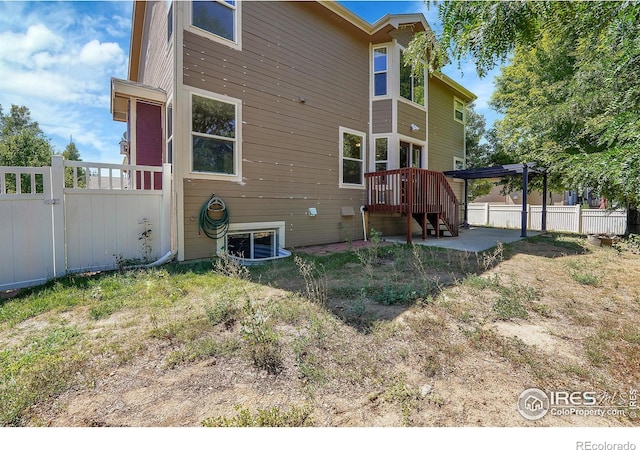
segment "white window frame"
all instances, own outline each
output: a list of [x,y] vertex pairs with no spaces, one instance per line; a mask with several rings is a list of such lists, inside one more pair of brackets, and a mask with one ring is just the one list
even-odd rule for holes
[[[285,233],[286,225],[284,221],[276,221],[272,222],[239,223],[233,223],[229,225],[228,232],[232,234],[245,233],[251,233],[269,231],[276,231],[276,236],[277,247],[276,250],[276,257],[280,248],[285,248],[286,246]],[[219,256],[223,255],[227,249],[227,242],[226,237],[216,240],[216,249]],[[246,255],[244,259],[249,259]]]
[[412,139],[402,136],[400,136],[398,140],[398,149],[397,154],[398,168],[401,168],[401,143],[404,142],[410,144],[410,165],[406,168],[413,168],[414,159],[413,158],[414,150],[414,146],[418,146],[421,147],[421,158],[420,163],[418,168],[426,168],[427,163],[426,150],[426,146],[423,141]]
[[[454,111],[453,112],[454,120],[457,122],[464,124],[466,120],[465,108],[465,104],[463,101],[456,97],[454,97],[453,106]],[[458,107],[458,102],[461,106],[461,108],[462,120],[461,120],[457,117]]]
[[[392,97],[390,90],[391,70],[390,71],[391,54],[389,45],[378,45],[371,48],[371,97],[377,99],[384,99]],[[386,69],[383,71],[375,71],[375,51],[380,49],[384,49],[386,53]],[[382,95],[377,95],[375,91],[375,74],[386,73],[386,93]]]
[[173,115],[173,99],[171,96],[167,102],[165,117],[165,129],[166,137],[165,158],[165,162],[173,164],[174,158],[175,156],[173,151],[174,147],[174,135],[175,123]]
[[[373,166],[370,168],[374,171],[378,171],[376,166],[380,163],[384,163],[387,165],[385,170],[389,170],[390,152],[390,147],[391,137],[387,135],[381,135],[379,136],[373,136],[372,153],[371,159],[373,162]],[[380,139],[385,139],[387,142],[387,152],[385,160],[377,160],[377,141]]]
[[[366,133],[352,129],[340,126],[339,131],[339,188],[360,189],[365,189],[365,180],[364,175],[366,172],[366,154]],[[363,159],[345,158],[343,154],[344,135],[346,134],[350,134],[361,137],[362,146],[363,146],[361,153]],[[360,184],[344,183],[343,180],[343,160],[356,161],[360,161],[362,166],[362,175]]]
[[[419,103],[413,100],[414,94],[414,86],[413,82],[414,78],[411,74],[411,99],[407,99],[401,95],[400,85],[402,80],[402,76],[401,71],[404,65],[404,63],[402,55],[405,50],[404,46],[398,45],[399,50],[398,55],[398,62],[397,66],[398,80],[397,78],[398,99],[414,106],[416,106],[426,111],[427,97],[427,87],[428,79],[425,67],[423,70],[423,104]],[[411,73],[413,72],[413,67],[410,67]]]
[[238,0],[235,1],[235,5],[230,5],[223,0],[210,0],[221,4],[233,10],[234,12],[234,39],[230,40],[198,27],[192,24],[193,12],[193,1],[186,2],[188,5],[187,10],[188,20],[185,21],[187,27],[189,31],[209,39],[237,50],[242,50],[242,42],[241,38],[242,34],[241,28],[242,24],[242,1]]
[[[189,157],[189,163],[188,167],[189,173],[189,177],[214,180],[237,182],[242,182],[242,100],[191,87],[187,90],[188,96],[188,114],[184,115],[188,132],[186,136],[188,140]],[[194,95],[218,101],[235,105],[236,115],[236,125],[234,143],[235,141],[234,164],[234,174],[228,174],[209,172],[193,171],[193,146],[192,113],[193,109],[192,100]],[[233,140],[230,138],[219,138],[223,140]],[[176,157],[174,153],[174,161]]]
[[[462,170],[466,169],[466,167],[465,160],[462,158],[454,156],[453,159],[453,170]],[[465,180],[457,178],[453,178],[454,183],[455,182],[462,182]],[[456,166],[459,164],[461,165],[461,169],[460,169]]]

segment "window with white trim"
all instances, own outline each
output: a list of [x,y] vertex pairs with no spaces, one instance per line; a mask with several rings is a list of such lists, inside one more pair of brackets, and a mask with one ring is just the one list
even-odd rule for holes
[[423,146],[404,141],[400,141],[399,150],[399,167],[402,168],[412,167],[415,168],[422,168],[422,154]]
[[349,187],[364,188],[365,157],[365,144],[366,134],[361,132],[340,127],[340,187]]
[[375,171],[386,171],[388,168],[388,137],[376,137],[375,140]]
[[278,235],[277,230],[271,230],[249,231],[229,232],[226,236],[226,247],[229,255],[250,260],[273,258],[278,255]]
[[212,35],[229,43],[239,44],[239,2],[231,0],[211,0],[207,1],[191,1],[191,24],[194,28],[207,34]]
[[214,174],[226,176],[239,176],[239,159],[238,126],[240,122],[238,118],[240,105],[239,101],[228,100],[191,93],[191,134],[192,172]]
[[167,0],[167,6],[168,10],[167,17],[167,42],[169,42],[172,36],[173,30],[173,0]]
[[388,62],[387,47],[379,47],[377,48],[373,48],[373,72],[374,80],[373,84],[374,88],[374,96],[387,96]]
[[463,123],[465,122],[465,106],[464,102],[463,102],[457,98],[454,97],[454,120]]
[[402,49],[400,52],[400,96],[424,107],[425,101],[425,83],[424,70],[422,70],[420,74],[414,75],[413,66],[404,64],[403,55]]
[[464,161],[462,158],[457,157],[453,157],[453,170],[464,170],[465,166]]

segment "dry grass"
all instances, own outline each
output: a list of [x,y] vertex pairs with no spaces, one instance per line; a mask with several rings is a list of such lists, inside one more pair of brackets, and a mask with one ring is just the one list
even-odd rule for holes
[[[207,265],[180,265],[158,270],[109,274],[94,278],[75,278],[0,302],[0,338],[4,344],[0,371],[1,421],[3,425],[25,425],[234,426],[521,426],[542,425],[621,426],[638,424],[629,418],[550,417],[531,423],[514,411],[517,397],[524,388],[587,390],[602,393],[625,393],[640,386],[640,337],[637,324],[640,302],[640,255],[624,250],[586,247],[579,237],[551,236],[528,239],[480,255],[407,246],[381,246],[324,257],[302,256],[245,271],[227,260]],[[47,373],[55,375],[56,383],[46,383]],[[30,336],[39,336],[38,344],[28,345]]]

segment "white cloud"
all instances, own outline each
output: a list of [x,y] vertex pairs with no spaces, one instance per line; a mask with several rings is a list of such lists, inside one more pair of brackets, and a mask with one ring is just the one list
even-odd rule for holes
[[118,145],[125,125],[113,121],[109,112],[110,92],[110,76],[126,78],[127,56],[124,49],[128,46],[130,19],[124,18],[131,9],[129,2],[0,2],[0,102],[6,111],[11,104],[26,105],[58,152],[64,150],[71,135],[77,144],[83,159],[88,161],[121,162]]
[[110,42],[102,43],[94,39],[84,45],[79,54],[79,62],[85,64],[96,66],[104,65],[107,66],[116,66],[122,63],[126,57],[125,56],[123,51],[117,43]]
[[0,47],[0,59],[4,59],[16,63],[24,64],[29,61],[34,54],[44,51],[58,51],[64,45],[64,40],[53,32],[43,24],[39,24],[29,26],[25,33],[14,33],[10,31],[4,32],[0,35],[0,40],[3,44]]

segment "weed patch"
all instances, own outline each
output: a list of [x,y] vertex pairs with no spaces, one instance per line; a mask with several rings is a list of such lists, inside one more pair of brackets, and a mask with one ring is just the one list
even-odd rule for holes
[[275,407],[268,409],[258,409],[254,415],[249,409],[236,406],[237,415],[229,418],[221,416],[205,419],[201,424],[206,427],[306,427],[313,426],[312,409],[308,404],[301,407],[293,405],[286,411],[281,411],[279,407]]
[[7,426],[20,426],[24,411],[33,404],[61,392],[70,386],[76,378],[76,373],[83,364],[84,357],[79,354],[70,357],[67,352],[69,348],[78,343],[81,338],[79,331],[73,327],[61,327],[48,330],[40,335],[30,337],[29,341],[18,347],[0,350],[0,425]]

